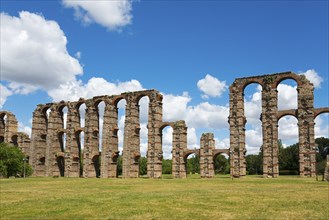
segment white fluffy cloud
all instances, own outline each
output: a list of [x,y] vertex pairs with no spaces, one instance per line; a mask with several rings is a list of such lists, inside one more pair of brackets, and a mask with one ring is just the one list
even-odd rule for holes
[[[18,124],[18,130],[19,132],[23,132],[29,135],[29,137],[31,137],[31,133],[32,131],[31,126],[27,126],[20,122]],[[32,118],[30,122],[32,125]]]
[[181,120],[185,117],[186,113],[187,105],[191,100],[187,92],[184,92],[181,96],[177,96],[172,94],[164,94],[163,97],[163,120],[168,122],[172,121]]
[[324,137],[329,138],[329,114],[327,113],[323,114],[320,114],[317,118],[316,116],[315,123],[315,138],[322,137]]
[[6,101],[8,99],[6,98],[10,96],[14,93],[12,91],[8,89],[0,83],[0,108],[2,108],[2,107]]
[[257,129],[256,130],[252,129],[250,130],[246,130],[245,137],[246,144],[247,154],[258,154],[263,143],[262,136],[261,132]]
[[285,116],[280,119],[278,123],[279,127],[278,126],[279,132],[278,131],[279,139],[281,139],[283,143],[287,141],[288,145],[297,143],[299,141],[298,138],[298,128],[297,124],[298,122],[296,118],[292,116]]
[[64,7],[69,7],[74,8],[76,18],[81,20],[85,24],[89,24],[94,22],[99,24],[105,27],[109,30],[117,30],[127,25],[131,24],[132,19],[132,15],[131,13],[132,9],[132,5],[130,0],[108,1],[94,1],[74,0],[76,1],[68,0],[62,0]]
[[281,83],[283,84],[279,84],[277,88],[278,92],[278,110],[296,109],[298,108],[297,95],[297,88],[298,87],[285,84]]
[[204,79],[199,80],[197,83],[197,85],[200,91],[201,91],[205,94],[202,96],[204,99],[208,99],[210,97],[219,97],[221,96],[223,92],[225,92],[228,87],[226,84],[226,81],[223,81],[223,82],[212,76],[208,74],[207,74]]
[[211,104],[207,102],[203,102],[195,106],[189,106],[186,111],[186,113],[184,119],[185,119],[188,126],[199,128],[205,128],[224,129],[228,129],[228,124],[229,108],[225,106],[223,106]]
[[52,89],[67,81],[74,80],[77,75],[82,74],[83,70],[77,59],[69,55],[66,47],[67,40],[63,32],[55,21],[46,20],[42,15],[23,11],[19,13],[19,17],[11,16],[1,12],[1,68],[2,80],[9,82],[8,89],[14,93],[27,94],[39,88],[46,89]]
[[139,81],[135,80],[124,82],[117,82],[115,83],[109,82],[102,78],[92,77],[85,85],[80,81],[75,80],[69,81],[64,84],[59,85],[59,87],[52,89],[48,91],[49,96],[55,101],[65,100],[70,101],[76,101],[81,97],[86,98],[90,98],[95,96],[104,95],[119,94],[123,92],[143,90],[143,88]]
[[304,75],[305,75],[306,78],[312,83],[313,83],[313,84],[315,88],[320,88],[321,86],[322,81],[323,83],[323,78],[320,76],[318,74],[314,69],[309,69],[311,70],[307,70],[307,71],[299,74]]

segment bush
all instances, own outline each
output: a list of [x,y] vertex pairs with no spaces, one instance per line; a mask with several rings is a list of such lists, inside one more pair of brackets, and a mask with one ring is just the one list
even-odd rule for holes
[[[16,177],[22,177],[24,174],[24,160],[25,156],[21,150],[17,147],[3,142],[4,143],[0,143],[0,176],[5,177],[15,176]],[[25,175],[29,177],[32,173],[32,169],[26,160],[25,165]]]

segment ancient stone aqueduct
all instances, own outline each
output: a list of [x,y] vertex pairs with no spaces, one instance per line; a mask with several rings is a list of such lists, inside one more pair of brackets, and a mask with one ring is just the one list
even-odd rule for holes
[[[118,140],[118,103],[122,98],[126,100],[123,150],[122,155],[122,178],[135,178],[139,176],[140,138],[139,100],[146,95],[149,99],[148,124],[147,169],[148,178],[162,178],[162,129],[170,125],[173,129],[172,158],[172,172],[173,178],[186,178],[186,168],[185,163],[189,154],[196,153],[200,158],[200,177],[214,177],[214,158],[219,154],[225,153],[230,156],[231,177],[246,176],[246,161],[245,130],[246,118],[244,112],[244,88],[251,83],[257,83],[262,86],[262,113],[260,119],[262,123],[263,144],[261,147],[263,151],[263,177],[278,177],[279,173],[278,156],[278,122],[281,117],[288,115],[294,116],[298,119],[299,135],[299,159],[301,176],[315,176],[316,151],[314,139],[314,118],[322,113],[329,112],[329,107],[314,109],[313,85],[304,76],[289,72],[280,73],[236,79],[230,87],[230,112],[228,120],[230,127],[230,146],[226,149],[215,149],[214,135],[210,133],[201,134],[200,143],[200,149],[193,150],[187,149],[187,128],[184,121],[168,122],[162,122],[162,96],[157,90],[149,90],[123,93],[119,95],[93,97],[92,99],[81,99],[75,102],[65,102],[42,104],[38,105],[33,114],[32,135],[31,140],[25,133],[18,132],[18,124],[14,115],[7,111],[0,111],[0,142],[9,142],[21,148],[28,158],[36,176],[94,177],[111,178],[117,178]],[[278,105],[277,84],[286,79],[292,79],[296,81],[298,94],[298,109],[278,111]],[[102,136],[99,133],[99,114],[97,106],[101,101],[105,102]],[[79,108],[82,104],[86,104],[85,121],[85,126],[81,127]],[[64,126],[63,107],[68,108],[66,129]],[[98,145],[100,135],[102,139],[102,152],[99,151]],[[84,147],[82,150],[81,135],[82,131],[84,135]],[[62,139],[65,133],[66,138]]]

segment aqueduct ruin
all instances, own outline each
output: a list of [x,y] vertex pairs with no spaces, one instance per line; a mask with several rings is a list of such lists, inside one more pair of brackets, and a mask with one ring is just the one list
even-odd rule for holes
[[[8,142],[20,147],[27,156],[36,176],[94,177],[111,178],[117,177],[117,160],[119,155],[118,144],[118,104],[120,100],[126,100],[123,148],[122,157],[122,178],[137,178],[139,174],[140,142],[140,115],[139,102],[142,97],[149,97],[148,119],[147,174],[148,178],[162,178],[162,159],[163,155],[162,142],[162,131],[167,126],[171,126],[173,130],[172,153],[172,174],[174,178],[186,178],[186,159],[192,152],[200,156],[200,177],[214,177],[214,158],[218,155],[224,153],[230,156],[231,176],[238,177],[246,175],[246,161],[245,130],[246,118],[244,112],[244,88],[251,83],[257,83],[262,86],[262,112],[261,116],[263,139],[263,177],[278,177],[279,173],[278,156],[278,120],[285,115],[291,115],[298,118],[300,171],[300,176],[315,176],[315,168],[314,120],[317,115],[329,111],[329,107],[314,109],[313,104],[313,85],[302,75],[295,74],[291,72],[286,72],[267,75],[242,78],[237,78],[230,87],[230,112],[228,121],[230,126],[230,147],[226,149],[215,149],[214,135],[210,133],[201,134],[200,143],[200,149],[190,150],[187,146],[187,128],[184,121],[168,122],[162,122],[162,96],[157,90],[149,90],[123,93],[119,95],[99,96],[88,99],[81,99],[75,102],[68,102],[62,101],[57,103],[39,104],[33,113],[32,136],[30,140],[26,134],[18,131],[17,120],[12,113],[5,111],[0,111],[0,142]],[[298,109],[278,111],[277,84],[286,79],[292,79],[296,81],[298,86]],[[100,128],[99,120],[100,114],[98,106],[101,101],[105,103],[102,132]],[[85,105],[85,124],[83,127],[80,121],[81,117],[79,109],[81,105]],[[67,109],[67,119],[64,120],[63,108]],[[101,153],[98,146],[101,138],[102,148]]]
[[[246,165],[245,156],[246,152],[245,141],[245,130],[246,118],[244,112],[244,90],[246,86],[252,83],[256,83],[262,86],[262,111],[260,119],[262,123],[262,129],[263,143],[262,147],[263,155],[263,177],[278,177],[279,173],[278,152],[278,122],[280,118],[286,115],[294,116],[298,119],[299,137],[299,171],[301,176],[315,176],[315,164],[316,148],[314,140],[314,121],[316,116],[325,112],[329,112],[329,107],[314,109],[314,97],[313,93],[314,87],[312,83],[303,75],[295,74],[291,72],[285,72],[274,74],[249,77],[236,79],[230,87],[230,114],[229,118],[230,130],[231,175],[236,176],[246,176]],[[280,82],[287,79],[295,80],[297,84],[298,100],[298,108],[289,110],[278,111],[278,94],[277,87]]]

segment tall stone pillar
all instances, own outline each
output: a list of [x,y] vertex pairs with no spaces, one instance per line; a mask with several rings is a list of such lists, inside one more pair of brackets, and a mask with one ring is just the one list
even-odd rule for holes
[[309,176],[310,177],[314,177],[316,174],[316,150],[314,136],[314,114],[313,107],[314,99],[313,93],[314,87],[309,81],[304,78],[303,77],[301,83],[298,88],[298,116],[299,138],[299,148],[300,172],[300,176],[305,177]]
[[122,174],[123,178],[135,178],[139,177],[139,169],[140,147],[140,127],[139,112],[139,108],[137,96],[133,93],[126,93],[126,102],[127,100],[126,108],[126,112],[125,125],[124,134],[123,157]]
[[117,126],[118,118],[118,110],[113,101],[112,97],[107,97],[105,103],[106,103],[103,120],[102,148],[101,163],[101,178],[117,178],[117,159],[119,155],[118,146],[118,124]]
[[212,133],[203,133],[200,139],[200,174],[201,178],[211,178],[215,176],[214,167],[213,152],[215,149],[215,145],[214,134]]
[[278,151],[278,129],[277,114],[278,110],[277,109],[277,92],[276,87],[273,83],[275,79],[274,76],[269,76],[264,78],[264,83],[262,93],[262,113],[261,117],[262,123],[263,145],[262,144],[263,158],[263,177],[271,177],[276,178],[279,174]]
[[76,131],[79,129],[80,125],[80,120],[79,111],[77,108],[77,103],[75,102],[71,102],[73,103],[68,103],[68,106],[67,106],[69,110],[67,116],[67,126],[66,141],[67,143],[65,151],[65,158],[66,156],[65,165],[65,176],[68,177],[79,177],[80,175],[80,152],[78,144],[79,138]]
[[230,130],[230,152],[231,176],[235,177],[246,176],[246,164],[245,155],[246,151],[245,144],[245,127],[246,119],[244,115],[244,100],[241,85],[235,82],[231,85],[230,90],[230,114],[229,118]]
[[87,100],[86,103],[85,127],[85,140],[83,152],[83,177],[96,177],[97,172],[97,162],[99,155],[99,147],[98,149],[99,141],[99,125],[98,127],[99,121],[98,116],[97,109],[93,100]]
[[162,135],[160,131],[160,127],[162,122],[162,95],[158,92],[154,90],[151,94],[150,99],[148,117],[148,139],[147,162],[147,174],[149,178],[162,178],[162,160],[163,156],[162,147],[161,141]]
[[61,139],[60,132],[63,132],[63,117],[61,113],[59,112],[57,104],[53,104],[51,107],[51,111],[49,113],[47,136],[46,164],[47,176],[63,176],[65,171],[64,158],[64,149],[62,149],[63,144]]
[[30,153],[30,163],[34,171],[32,176],[45,176],[46,174],[46,164],[45,166],[46,154],[47,138],[48,122],[46,112],[46,107],[43,105],[38,105],[36,109],[35,109],[33,113],[32,128],[31,142]]
[[186,121],[181,120],[174,123],[173,132],[173,140],[172,161],[172,172],[173,178],[186,178],[186,169],[184,157],[184,153],[187,149],[187,128],[185,122]]

